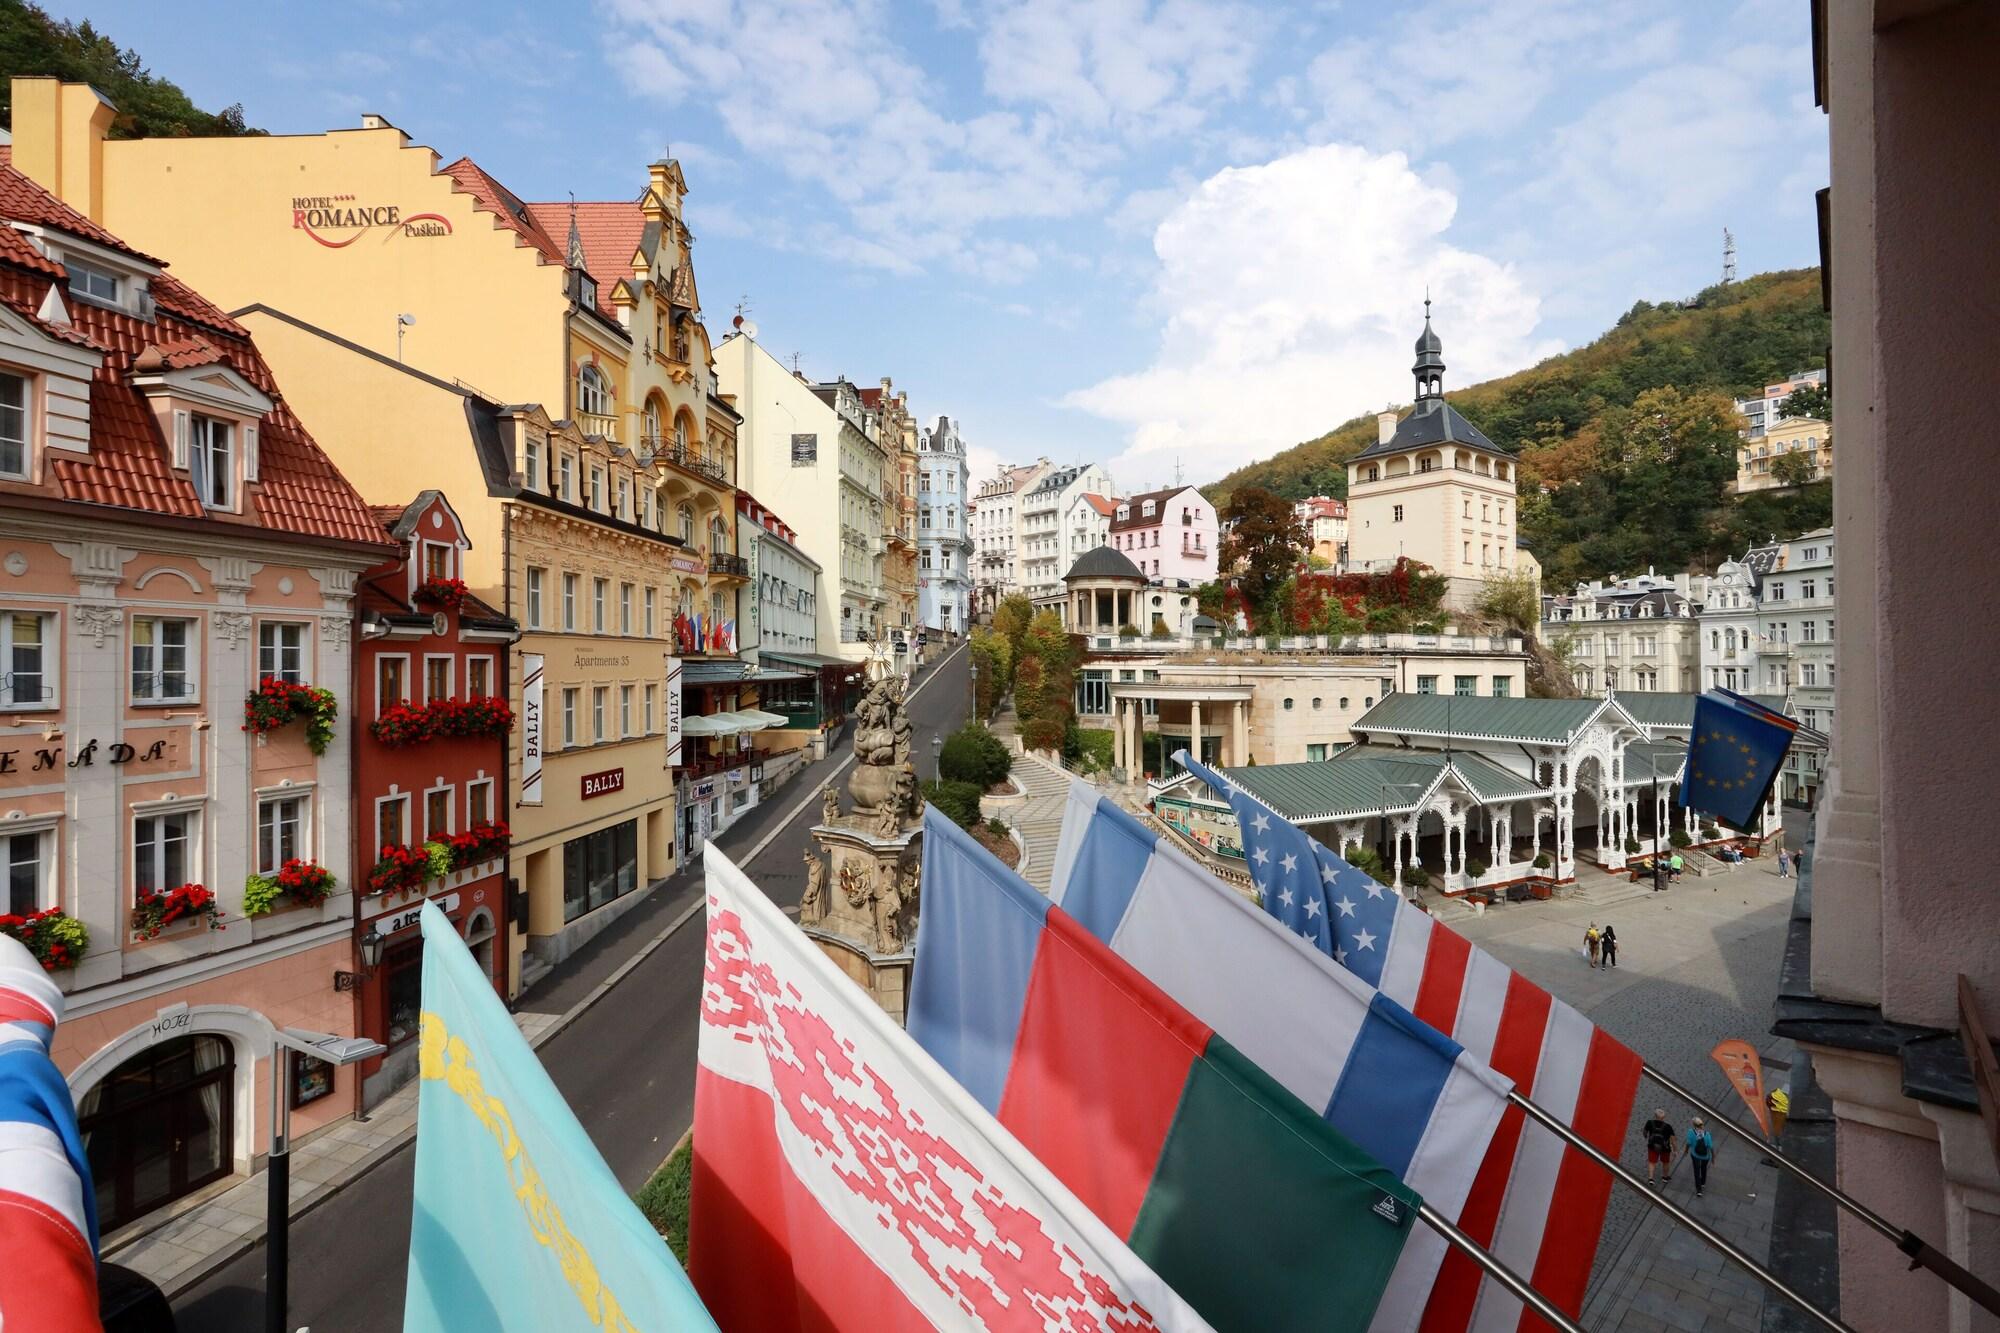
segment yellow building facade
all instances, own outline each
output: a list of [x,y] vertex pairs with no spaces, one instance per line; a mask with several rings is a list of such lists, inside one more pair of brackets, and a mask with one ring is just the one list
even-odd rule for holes
[[1778,460],[1792,454],[1803,454],[1807,470],[1801,481],[1819,481],[1829,479],[1834,461],[1830,423],[1810,417],[1787,417],[1766,428],[1759,438],[1744,440],[1739,446],[1735,489],[1738,494],[1781,488],[1794,483],[1784,480],[1777,468]]
[[864,405],[877,416],[883,459],[882,497],[884,554],[883,593],[887,601],[882,620],[893,645],[898,640],[907,646],[908,655],[900,660],[904,666],[915,666],[915,630],[918,624],[917,546],[916,542],[918,426],[908,407],[907,393],[895,392],[891,379],[884,377],[879,390],[861,392]]
[[[670,754],[667,717],[749,708],[756,692],[736,654],[733,630],[748,567],[735,546],[736,412],[718,393],[681,208],[687,186],[677,162],[652,163],[632,199],[603,203],[525,202],[470,158],[447,162],[377,116],[357,128],[314,135],[105,141],[99,97],[87,87],[27,78],[15,81],[16,147],[72,206],[154,255],[254,330],[299,415],[369,502],[402,505],[424,485],[446,492],[473,543],[463,565],[469,588],[523,626],[507,674],[517,714],[510,873],[525,894],[526,946],[544,963],[560,959],[637,899],[624,896],[673,871],[689,834],[676,812],[676,782],[748,762],[740,752],[704,754],[694,738]],[[670,701],[668,658],[689,662],[686,693]],[[530,677],[539,688],[537,743],[528,740]],[[539,759],[539,793],[524,791]]]

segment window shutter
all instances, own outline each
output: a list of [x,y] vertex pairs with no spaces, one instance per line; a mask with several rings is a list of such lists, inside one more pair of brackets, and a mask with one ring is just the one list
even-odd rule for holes
[[184,410],[174,410],[173,415],[172,428],[172,467],[179,470],[187,470],[190,465],[190,413]]
[[257,425],[252,424],[245,427],[244,436],[244,456],[243,473],[245,482],[255,482],[259,480],[259,429]]

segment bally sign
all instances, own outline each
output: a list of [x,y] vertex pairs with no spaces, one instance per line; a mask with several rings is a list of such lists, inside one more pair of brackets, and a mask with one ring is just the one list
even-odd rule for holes
[[540,654],[522,654],[523,679],[522,754],[518,804],[525,806],[538,806],[542,804],[543,752],[544,656]]
[[621,791],[624,785],[624,770],[621,768],[584,775],[581,780],[581,799],[589,799]]
[[666,747],[666,764],[669,769],[680,766],[683,734],[683,663],[676,657],[669,655],[665,658],[666,672],[665,713]]

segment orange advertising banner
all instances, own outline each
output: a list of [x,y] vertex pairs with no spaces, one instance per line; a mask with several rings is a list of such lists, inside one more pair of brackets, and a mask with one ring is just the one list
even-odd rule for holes
[[1760,1058],[1754,1047],[1742,1039],[1728,1039],[1718,1044],[1711,1053],[1713,1059],[1722,1067],[1732,1086],[1754,1114],[1766,1138],[1770,1138],[1771,1128]]

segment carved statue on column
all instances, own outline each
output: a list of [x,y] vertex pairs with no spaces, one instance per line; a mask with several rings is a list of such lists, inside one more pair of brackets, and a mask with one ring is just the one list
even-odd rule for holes
[[807,874],[807,886],[800,905],[800,919],[802,923],[818,922],[826,913],[826,888],[827,870],[824,862],[809,852],[803,854]]
[[840,818],[840,811],[838,794],[833,783],[829,782],[822,788],[822,823],[831,824]]

